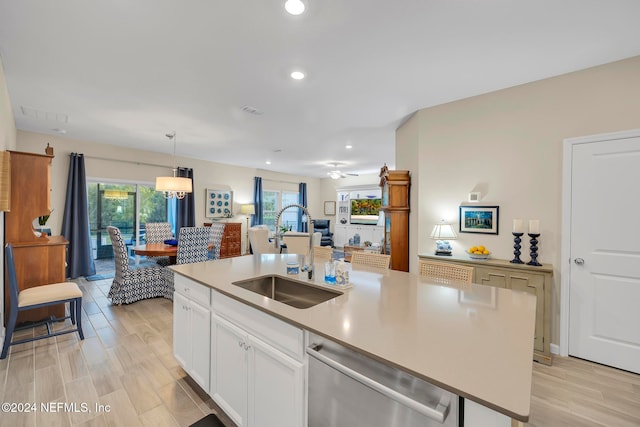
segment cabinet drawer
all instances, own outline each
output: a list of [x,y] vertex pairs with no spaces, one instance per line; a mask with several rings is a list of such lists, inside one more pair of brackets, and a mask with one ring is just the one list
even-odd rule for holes
[[174,285],[174,290],[190,299],[208,307],[210,306],[211,298],[211,289],[208,287],[198,283],[179,274],[175,274]]
[[479,267],[475,267],[474,272],[474,283],[475,283],[502,288],[506,288],[508,280],[508,272],[499,269],[491,268]]
[[303,361],[304,351],[304,346],[303,333],[302,329],[296,327],[265,313],[217,292],[213,290],[212,299],[212,306],[216,314],[234,323],[251,334],[277,349],[299,361]]

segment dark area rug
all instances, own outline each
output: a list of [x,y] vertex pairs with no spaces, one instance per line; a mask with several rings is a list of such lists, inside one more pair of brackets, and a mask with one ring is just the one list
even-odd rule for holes
[[190,426],[191,427],[225,427],[225,425],[220,420],[217,416],[216,414],[210,414],[195,423]]

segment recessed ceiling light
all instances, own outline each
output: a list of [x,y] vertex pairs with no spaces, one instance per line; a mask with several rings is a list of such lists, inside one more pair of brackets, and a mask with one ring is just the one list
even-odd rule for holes
[[293,71],[290,76],[294,79],[296,80],[300,80],[304,79],[305,75],[303,72],[299,71]]
[[268,165],[272,164],[271,163],[271,161],[267,160],[265,163]]
[[305,9],[305,7],[304,3],[300,0],[288,0],[286,1],[285,2],[285,10],[290,14],[295,15],[299,15],[303,13]]
[[345,148],[347,149],[351,149],[354,147],[351,145],[346,145]]

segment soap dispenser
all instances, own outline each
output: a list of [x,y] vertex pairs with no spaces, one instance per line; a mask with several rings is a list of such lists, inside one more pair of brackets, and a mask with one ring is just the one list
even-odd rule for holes
[[345,286],[349,285],[349,272],[350,266],[344,260],[340,260],[336,265],[335,272],[336,270],[336,284],[341,286]]

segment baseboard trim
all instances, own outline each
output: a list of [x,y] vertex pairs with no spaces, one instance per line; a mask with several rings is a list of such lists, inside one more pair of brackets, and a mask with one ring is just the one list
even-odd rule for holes
[[551,343],[550,346],[550,352],[555,355],[559,355],[560,354],[559,345]]

